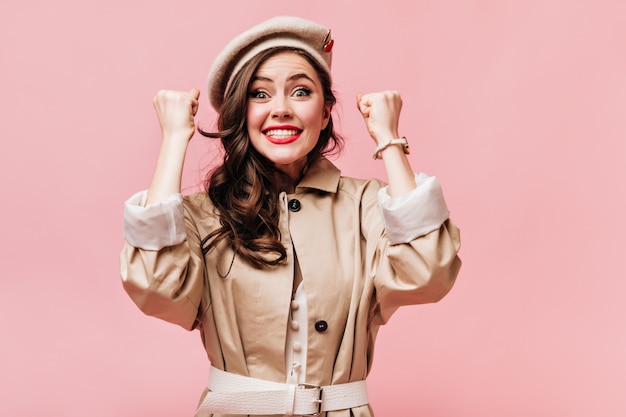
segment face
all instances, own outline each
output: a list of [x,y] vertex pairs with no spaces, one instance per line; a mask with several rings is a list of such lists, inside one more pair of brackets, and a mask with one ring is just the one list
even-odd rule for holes
[[324,102],[323,88],[316,71],[304,57],[292,52],[284,52],[270,57],[261,64],[252,80],[248,94],[246,123],[252,146],[261,154],[275,164],[276,168],[286,173],[293,179],[299,178],[306,162],[307,154],[315,147],[321,131],[327,126],[332,108]]

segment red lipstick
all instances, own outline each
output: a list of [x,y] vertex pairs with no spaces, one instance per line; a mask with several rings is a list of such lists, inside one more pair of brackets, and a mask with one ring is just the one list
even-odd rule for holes
[[274,144],[288,144],[293,142],[297,140],[300,136],[303,130],[295,126],[289,125],[274,125],[266,128],[262,131],[264,135],[268,141]]

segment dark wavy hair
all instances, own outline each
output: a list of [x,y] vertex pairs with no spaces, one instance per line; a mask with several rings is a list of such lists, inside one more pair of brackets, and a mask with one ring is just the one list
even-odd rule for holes
[[[282,245],[279,225],[279,194],[287,176],[277,170],[273,163],[256,151],[251,143],[247,129],[246,120],[249,87],[256,72],[262,63],[272,56],[284,52],[292,52],[304,57],[316,71],[321,82],[325,104],[335,105],[336,101],[329,74],[307,52],[296,48],[280,47],[263,51],[248,61],[233,79],[225,94],[217,122],[217,132],[198,131],[204,136],[221,139],[224,150],[223,163],[210,172],[207,178],[207,192],[220,218],[220,226],[201,241],[204,254],[225,240],[241,258],[257,268],[266,268],[280,264],[287,256],[286,248]],[[325,155],[340,153],[343,143],[341,137],[335,133],[331,116],[325,129],[321,131],[317,144],[308,154],[305,169],[317,159]]]

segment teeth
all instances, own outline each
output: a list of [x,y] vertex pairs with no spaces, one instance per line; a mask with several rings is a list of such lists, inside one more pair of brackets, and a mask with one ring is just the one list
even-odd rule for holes
[[291,137],[295,135],[299,132],[298,130],[282,129],[272,129],[274,130],[269,130],[265,132],[266,135],[275,138],[286,138]]

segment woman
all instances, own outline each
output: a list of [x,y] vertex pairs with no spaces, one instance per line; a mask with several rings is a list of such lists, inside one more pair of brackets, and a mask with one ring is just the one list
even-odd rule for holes
[[127,242],[121,256],[123,286],[142,311],[189,329],[199,329],[211,364],[210,382],[196,415],[306,415],[320,413],[329,417],[372,416],[364,382],[370,369],[377,330],[400,305],[436,302],[450,290],[460,267],[458,230],[452,223],[436,178],[413,173],[406,157],[408,146],[397,130],[402,100],[396,91],[358,95],[357,104],[375,145],[374,158],[383,160],[390,184],[346,178],[323,156],[341,146],[332,121],[333,96],[330,72],[333,41],[329,29],[297,17],[276,17],[237,36],[216,59],[209,75],[210,102],[219,113],[218,132],[202,134],[222,138],[224,162],[210,174],[208,192],[182,197],[179,190],[186,147],[194,132],[199,92],[160,91],[154,100],[162,131],[162,144],[151,188],[132,197],[125,206],[125,234]]

